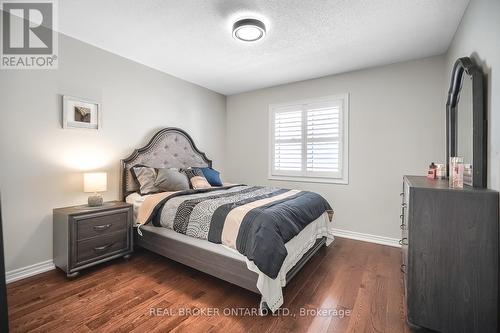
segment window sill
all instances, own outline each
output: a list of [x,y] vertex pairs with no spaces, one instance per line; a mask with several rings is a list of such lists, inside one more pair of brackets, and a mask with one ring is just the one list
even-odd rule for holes
[[282,176],[269,176],[267,180],[280,181],[299,182],[316,183],[335,184],[339,184],[346,185],[349,183],[347,179],[323,178],[309,177]]

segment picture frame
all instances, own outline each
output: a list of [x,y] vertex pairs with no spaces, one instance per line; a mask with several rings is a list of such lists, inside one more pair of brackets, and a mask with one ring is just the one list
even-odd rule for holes
[[63,97],[63,119],[62,124],[64,129],[76,128],[80,129],[99,130],[101,126],[101,112],[102,112],[100,103],[91,100],[65,95]]

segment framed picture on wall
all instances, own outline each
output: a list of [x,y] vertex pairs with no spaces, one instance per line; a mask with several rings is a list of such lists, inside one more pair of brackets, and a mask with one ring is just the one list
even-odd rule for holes
[[63,128],[78,128],[98,130],[100,128],[101,108],[100,104],[96,102],[80,98],[65,95],[63,98]]

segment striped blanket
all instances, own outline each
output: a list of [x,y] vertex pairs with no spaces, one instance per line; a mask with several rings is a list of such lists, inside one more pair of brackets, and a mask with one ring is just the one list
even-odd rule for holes
[[157,195],[154,203],[146,205],[150,211],[145,222],[152,221],[154,225],[170,228],[178,232],[189,236],[207,240],[214,243],[220,243],[237,250],[255,263],[262,272],[272,278],[276,278],[287,255],[285,244],[309,224],[327,211],[330,215],[330,221],[333,214],[331,207],[324,198],[314,192],[255,186],[235,185],[222,188],[215,188],[200,190],[191,190]]

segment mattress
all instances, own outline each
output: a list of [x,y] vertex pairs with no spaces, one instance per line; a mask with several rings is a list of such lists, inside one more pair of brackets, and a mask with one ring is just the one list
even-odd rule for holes
[[138,211],[141,205],[144,201],[144,199],[148,196],[143,196],[136,192],[131,194],[126,197],[126,202],[133,205],[133,210],[134,220],[134,224],[135,222],[136,224]]
[[[327,213],[325,213],[305,227],[300,233],[285,244],[288,253],[276,279],[272,279],[265,274],[261,272],[257,266],[236,250],[221,244],[213,243],[207,240],[191,237],[177,232],[166,227],[157,227],[150,224],[140,226],[140,230],[147,230],[168,239],[172,239],[201,248],[205,250],[235,259],[245,263],[248,269],[258,274],[257,287],[262,296],[260,307],[268,306],[274,313],[283,303],[283,296],[282,289],[286,284],[286,275],[298,262],[308,250],[312,248],[318,238],[327,237],[327,247],[334,239],[333,234]],[[137,212],[145,197],[135,193],[127,196],[126,201],[134,206],[134,217],[137,218]]]

